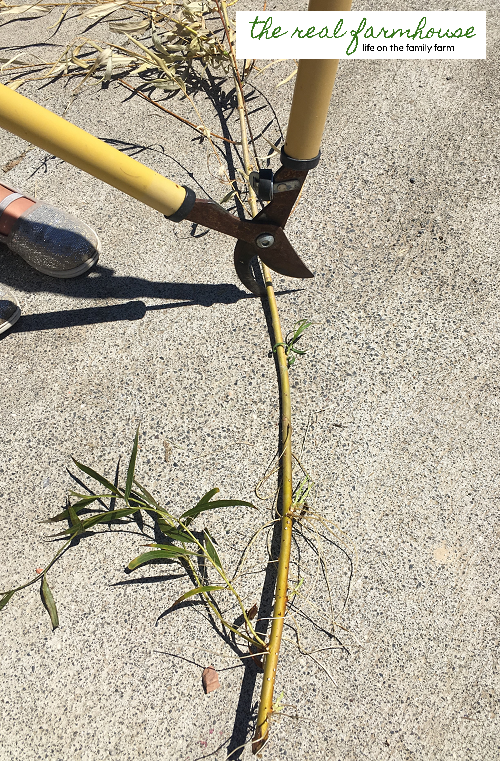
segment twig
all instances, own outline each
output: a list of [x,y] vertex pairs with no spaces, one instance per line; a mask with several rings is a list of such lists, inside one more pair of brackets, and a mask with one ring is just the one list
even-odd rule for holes
[[[118,79],[119,82],[128,89],[147,101],[164,112],[172,116],[196,130],[201,135],[206,138],[207,134],[192,122],[170,110],[166,108],[159,103],[150,98],[139,90],[122,79]],[[215,133],[210,130],[210,136],[234,145],[238,144],[238,143]]]

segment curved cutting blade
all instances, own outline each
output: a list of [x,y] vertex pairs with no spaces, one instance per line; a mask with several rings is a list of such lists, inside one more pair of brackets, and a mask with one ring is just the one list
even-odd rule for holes
[[272,270],[287,277],[304,278],[310,278],[314,276],[297,254],[286,237],[281,228],[274,228],[275,244],[268,249],[260,249],[254,244],[239,240],[236,245],[234,253],[234,262],[236,271],[241,282],[255,295],[263,295],[266,291],[256,281],[250,269],[250,262],[256,255]]
[[245,287],[256,296],[261,296],[265,295],[266,289],[257,282],[250,268],[250,262],[256,255],[253,246],[243,241],[239,240],[236,245],[234,252],[234,264],[236,272],[240,280]]

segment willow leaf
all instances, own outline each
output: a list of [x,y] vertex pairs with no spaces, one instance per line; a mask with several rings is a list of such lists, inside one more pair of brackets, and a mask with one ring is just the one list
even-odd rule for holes
[[200,514],[207,511],[224,507],[242,506],[256,508],[252,503],[240,500],[217,500],[217,501],[202,503],[187,511],[181,516],[180,521],[187,526]]
[[41,596],[44,606],[50,615],[53,631],[59,626],[59,621],[58,614],[54,599],[46,578],[45,573],[42,578],[41,589]]
[[171,607],[174,607],[190,597],[198,594],[202,594],[206,592],[213,591],[222,590],[226,588],[225,586],[208,585],[206,586],[201,586],[191,590],[185,593],[175,601]]
[[205,541],[205,546],[208,554],[213,563],[217,568],[222,569],[222,564],[215,548],[212,542],[207,530],[204,531]]
[[128,467],[126,481],[125,494],[125,498],[128,503],[130,495],[134,476],[137,454],[139,435],[139,427],[138,425],[136,432],[132,451]]
[[0,610],[6,606],[14,594],[14,590],[10,590],[1,598],[0,603]]
[[77,459],[72,458],[73,462],[80,470],[88,475],[92,478],[97,481],[106,488],[110,490],[114,496],[121,497],[123,496],[118,488],[115,486],[103,476],[97,473],[96,471],[89,467],[84,465],[76,460]]
[[80,14],[80,17],[94,19],[101,19],[118,9],[127,4],[128,0],[119,0],[116,2],[110,2],[93,6]]
[[125,509],[121,509],[110,511],[93,516],[80,523],[83,531],[87,530],[93,526],[100,523],[108,523],[118,519],[131,516],[133,513],[137,512],[139,508],[129,508]]
[[141,554],[130,562],[127,566],[129,570],[133,570],[146,563],[156,560],[176,560],[183,557],[196,554],[196,553],[188,551],[184,549],[175,547],[169,547],[169,549],[157,550]]

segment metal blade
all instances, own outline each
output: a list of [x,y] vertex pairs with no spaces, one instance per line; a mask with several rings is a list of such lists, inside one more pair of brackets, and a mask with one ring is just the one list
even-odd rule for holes
[[250,262],[257,255],[253,246],[241,240],[237,242],[234,252],[234,264],[237,275],[244,286],[252,293],[257,296],[262,296],[266,293],[265,288],[260,285],[256,280],[250,268]]
[[257,283],[250,269],[250,262],[256,255],[272,270],[289,277],[304,278],[310,278],[314,276],[298,256],[286,237],[284,235],[280,246],[269,250],[263,250],[254,245],[241,240],[237,242],[234,253],[234,263],[237,274],[242,283],[253,293],[258,296],[265,294],[265,289]]
[[[241,220],[227,212],[224,208],[212,201],[201,199],[196,199],[194,206],[184,219],[186,219],[236,238],[249,246],[252,252],[246,251],[244,256],[245,262],[257,254],[267,266],[278,273],[288,277],[302,278],[313,277],[313,275],[300,258],[288,240],[282,228],[273,220],[267,218],[260,214],[253,220]],[[274,242],[267,248],[260,248],[255,244],[258,237],[267,235],[274,237]]]

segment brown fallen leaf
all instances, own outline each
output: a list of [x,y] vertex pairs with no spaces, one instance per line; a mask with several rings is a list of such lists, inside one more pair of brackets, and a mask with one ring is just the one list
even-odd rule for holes
[[254,603],[251,608],[247,611],[247,615],[249,619],[249,620],[253,620],[257,615],[258,611],[258,607],[256,603]]
[[18,156],[12,159],[5,164],[2,168],[3,172],[7,173],[18,165],[26,156],[30,149],[28,149]]
[[208,666],[210,667],[205,668],[202,675],[202,683],[206,694],[216,690],[220,687],[220,684],[217,672],[213,666]]

